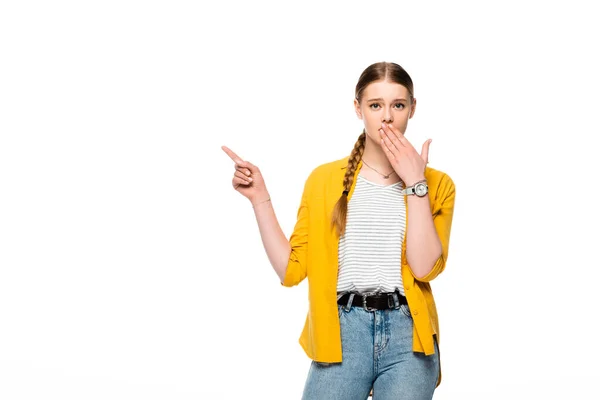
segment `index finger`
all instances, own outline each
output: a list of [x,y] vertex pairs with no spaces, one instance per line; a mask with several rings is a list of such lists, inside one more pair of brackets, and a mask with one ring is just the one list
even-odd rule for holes
[[235,153],[232,150],[225,146],[220,147],[225,151],[228,156],[237,164],[239,164],[243,163],[243,160]]
[[410,142],[406,139],[404,135],[400,130],[396,130],[391,124],[386,124],[386,126],[398,139],[403,145],[405,145]]

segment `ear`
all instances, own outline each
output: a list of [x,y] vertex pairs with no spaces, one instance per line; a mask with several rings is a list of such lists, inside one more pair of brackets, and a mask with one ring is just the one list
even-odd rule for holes
[[411,110],[410,112],[409,119],[412,118],[415,112],[417,103],[417,99],[415,98],[413,98],[411,106]]
[[360,108],[360,104],[357,99],[354,99],[354,105],[356,114],[358,118],[362,120],[362,113]]

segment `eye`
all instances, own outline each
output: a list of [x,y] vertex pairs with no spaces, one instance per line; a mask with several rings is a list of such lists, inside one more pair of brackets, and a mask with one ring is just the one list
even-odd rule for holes
[[397,109],[402,109],[404,108],[404,104],[402,103],[396,103],[395,106]]
[[373,109],[377,109],[379,108],[379,104],[377,103],[372,103],[369,107]]

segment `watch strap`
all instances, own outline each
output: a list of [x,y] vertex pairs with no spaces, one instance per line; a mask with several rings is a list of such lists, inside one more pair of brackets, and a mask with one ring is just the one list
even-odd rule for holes
[[410,186],[412,187],[408,187],[402,190],[401,193],[404,195],[413,195],[415,194],[414,189],[414,187]]

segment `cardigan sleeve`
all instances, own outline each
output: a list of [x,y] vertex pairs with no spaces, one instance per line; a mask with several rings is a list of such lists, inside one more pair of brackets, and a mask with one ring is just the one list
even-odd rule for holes
[[442,253],[435,263],[430,272],[421,278],[414,277],[417,281],[426,282],[430,282],[440,274],[445,268],[448,255],[450,234],[451,226],[453,217],[455,196],[455,186],[452,180],[448,175],[444,174],[440,182],[432,212],[434,225],[442,246]]
[[291,247],[291,251],[286,270],[284,279],[281,285],[288,287],[297,285],[306,278],[307,274],[308,235],[309,227],[309,209],[308,204],[310,176],[306,181],[299,208],[297,214],[297,220],[293,231],[289,240]]

